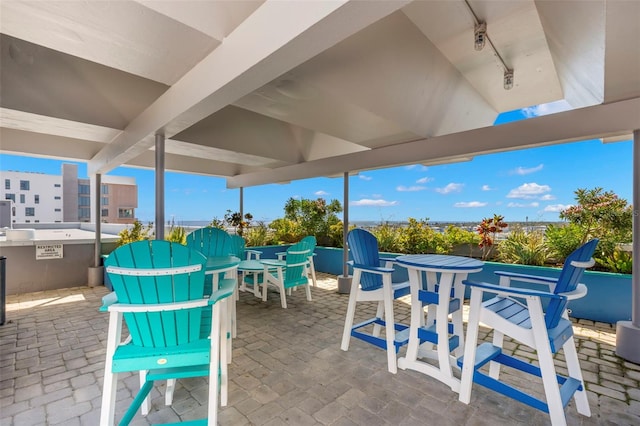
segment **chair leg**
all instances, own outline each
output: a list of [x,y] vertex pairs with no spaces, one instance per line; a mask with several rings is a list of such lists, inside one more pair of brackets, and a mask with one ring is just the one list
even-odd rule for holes
[[307,301],[312,301],[311,288],[311,287],[308,282],[305,286],[306,292]]
[[528,299],[527,304],[529,310],[532,326],[532,330],[538,358],[546,400],[551,421],[554,426],[559,425],[566,425],[566,421],[565,414],[557,379],[553,357],[550,346],[544,320],[544,315],[540,301]]
[[[385,304],[384,300],[380,300],[377,305],[376,316],[378,318],[382,319],[384,315],[385,311]],[[382,329],[381,325],[376,323],[375,325],[374,323],[372,335],[376,337],[379,337]]]
[[[141,414],[144,416],[148,415],[148,414],[150,410],[150,402],[148,397],[146,398],[145,398],[141,404]],[[147,372],[146,370],[141,370],[139,373],[140,388],[142,388],[146,382],[146,378]]]
[[312,278],[312,282],[314,287],[318,286],[317,285],[316,274],[313,257],[312,255],[309,259],[309,266]]
[[286,296],[286,291],[282,282],[279,282],[278,284],[280,295],[281,301],[281,305],[283,309],[286,309],[287,307]]
[[461,382],[459,396],[459,400],[466,404],[470,404],[470,399],[474,373],[475,369],[475,360],[479,328],[480,315],[482,300],[482,292],[474,288],[471,293],[468,323],[467,325],[465,346],[464,355],[464,361],[461,374]]
[[209,377],[208,412],[208,425],[217,425],[218,400],[220,371],[220,345],[222,336],[220,332],[221,320],[223,321],[219,307],[214,305],[212,315],[212,329],[210,338],[211,344],[210,354]]
[[341,346],[341,350],[346,351],[348,350],[355,312],[356,305],[357,301],[357,294],[359,290],[359,281],[361,273],[359,270],[355,270],[353,275],[352,280],[350,293],[349,298],[347,311],[345,321]]
[[[501,364],[497,362],[490,361],[489,366],[489,376],[497,380],[499,379],[500,369]],[[494,329],[493,332],[493,337],[492,341],[494,346],[502,348],[504,339],[504,334]]]
[[117,373],[113,373],[113,356],[118,345],[121,340],[122,320],[122,314],[117,312],[110,312],[108,331],[108,336],[106,354],[104,379],[103,380],[103,389],[100,422],[100,426],[110,426],[114,424],[117,383]]
[[175,391],[176,383],[176,379],[168,379],[167,382],[166,386],[165,399],[165,405],[170,406],[172,405],[173,397]]
[[576,391],[574,395],[577,411],[584,416],[590,417],[591,415],[586,389],[584,387],[584,382],[580,366],[574,339],[573,336],[567,340],[563,346],[563,348],[569,376],[578,380],[583,384],[583,391]]
[[229,337],[228,339],[228,323],[225,319],[228,315],[229,308],[228,304],[229,302],[229,298],[221,301],[217,307],[213,307],[220,310],[219,315],[221,316],[220,327],[219,351],[220,355],[219,369],[220,379],[220,406],[227,406],[227,398],[228,394],[227,390],[228,378],[228,365],[231,361],[229,355],[230,351],[227,350],[231,348]]
[[388,363],[388,371],[393,374],[397,374],[397,361],[395,345],[395,323],[393,307],[393,301],[390,277],[389,278],[388,288],[385,288],[384,301],[385,321],[386,323],[385,330],[387,359]]

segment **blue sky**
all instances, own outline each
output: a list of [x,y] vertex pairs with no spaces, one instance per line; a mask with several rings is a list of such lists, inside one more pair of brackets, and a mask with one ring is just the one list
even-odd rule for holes
[[[401,221],[410,217],[435,221],[467,221],[478,222],[484,217],[502,214],[507,222],[524,221],[557,221],[559,210],[574,203],[574,191],[579,188],[601,187],[614,192],[631,203],[632,197],[632,141],[603,144],[599,139],[568,144],[479,156],[468,162],[425,167],[419,164],[364,172],[350,178],[350,220]],[[177,221],[209,221],[215,217],[221,219],[227,210],[239,211],[239,189],[226,189],[225,179],[166,172],[165,218]],[[268,221],[283,216],[283,206],[289,197],[337,199],[343,203],[343,178],[314,178],[281,185],[275,184],[244,188],[244,211],[253,214],[254,219]],[[145,222],[154,220],[154,171],[120,167],[108,174],[135,177],[140,189],[136,217]],[[0,154],[0,170],[34,171],[60,175],[62,161]],[[561,102],[502,114],[495,121],[499,124],[565,109]],[[87,177],[85,163],[79,163],[79,178]]]

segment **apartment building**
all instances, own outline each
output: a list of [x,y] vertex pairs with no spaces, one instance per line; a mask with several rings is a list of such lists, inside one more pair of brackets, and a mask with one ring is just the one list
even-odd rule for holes
[[[76,164],[62,164],[61,175],[52,175],[36,172],[6,171],[0,172],[0,199],[11,201],[11,223],[90,222],[93,205],[90,180],[78,178],[78,169]],[[134,178],[103,175],[100,192],[101,208],[99,215],[102,222],[115,223],[134,223],[137,204],[137,185]]]

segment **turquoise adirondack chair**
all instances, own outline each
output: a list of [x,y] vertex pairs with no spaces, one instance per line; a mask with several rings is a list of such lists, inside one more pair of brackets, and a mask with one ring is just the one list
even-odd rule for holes
[[[224,397],[222,405],[226,404],[227,381],[226,344],[226,322],[221,320],[228,299],[233,293],[235,279],[221,282],[220,288],[208,297],[204,297],[204,278],[206,259],[202,254],[179,244],[158,240],[150,241],[144,240],[122,246],[113,251],[105,263],[106,271],[113,285],[114,292],[104,298],[101,311],[110,313],[100,425],[105,426],[114,424],[117,381],[120,372],[142,372],[141,389],[119,423],[127,425],[146,399],[155,381],[205,376],[209,377],[208,419],[202,420],[200,424],[216,424],[219,392]],[[208,335],[201,335],[202,310],[209,310],[213,322]],[[129,331],[129,339],[122,340],[123,319]]]
[[306,243],[299,242],[293,245],[287,250],[283,260],[269,259],[260,259],[264,266],[262,284],[262,300],[267,301],[267,288],[270,284],[280,292],[281,304],[283,308],[287,308],[286,293],[290,293],[290,289],[300,286],[305,286],[306,292],[306,297],[308,301],[312,301],[311,291],[307,274],[308,262],[311,251]]
[[314,255],[315,257],[314,251],[317,245],[317,241],[315,236],[305,236],[300,242],[307,245],[310,251],[310,254],[308,258],[309,263],[308,266],[308,274],[310,274],[313,286],[315,287],[317,286],[316,273],[314,263]]
[[[553,425],[566,425],[564,408],[573,397],[578,413],[590,417],[590,410],[574,341],[572,324],[567,315],[567,305],[569,301],[586,295],[587,288],[579,282],[585,269],[595,265],[592,255],[599,241],[595,239],[584,244],[568,256],[558,278],[499,272],[501,285],[464,281],[465,285],[471,287],[471,298],[464,356],[457,362],[462,368],[459,400],[468,404],[470,400],[472,384],[476,383],[549,414]],[[516,387],[515,383],[500,379],[500,365],[504,365],[542,379],[546,402]],[[537,366],[525,360],[503,353],[504,334],[531,348],[538,359]],[[493,329],[493,342],[477,346],[479,323]],[[568,376],[562,376],[556,373],[553,355],[563,349]],[[511,280],[544,285],[545,291],[510,287]],[[483,302],[485,293],[497,295]],[[489,367],[488,374],[480,369],[488,363]]]
[[[230,235],[231,243],[232,254],[242,260],[256,260],[260,259],[262,252],[257,250],[249,249],[246,248],[246,243],[243,237],[239,235]],[[245,276],[241,273],[239,273],[239,288],[243,291],[247,290],[247,285],[253,286],[253,276],[250,278]]]
[[[388,372],[397,373],[397,353],[402,346],[408,343],[409,337],[409,326],[395,322],[393,307],[393,300],[410,294],[410,281],[392,283],[393,258],[385,259],[380,258],[377,240],[374,235],[363,229],[356,228],[350,231],[347,238],[348,245],[353,261],[348,262],[353,266],[353,275],[341,346],[342,351],[348,351],[351,336],[352,336],[385,350],[387,354]],[[378,302],[376,316],[358,324],[353,325],[357,302]],[[385,330],[385,338],[380,336],[383,326]],[[367,333],[369,326],[373,326],[373,330]]]

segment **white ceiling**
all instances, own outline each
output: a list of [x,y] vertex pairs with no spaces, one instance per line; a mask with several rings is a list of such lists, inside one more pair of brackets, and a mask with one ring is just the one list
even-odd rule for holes
[[[479,154],[584,139],[625,135],[640,127],[640,0],[547,1],[517,0],[377,1],[55,1],[51,2],[3,0],[0,4],[0,152],[88,161],[90,173],[105,173],[120,165],[154,167],[155,134],[166,135],[166,169],[227,177],[228,187],[247,186],[411,163],[454,161]],[[575,110],[493,128],[497,113],[565,99]],[[477,52],[473,46],[474,18],[467,5],[486,24],[491,41],[516,78],[513,90],[503,89],[503,66],[488,46]]]

